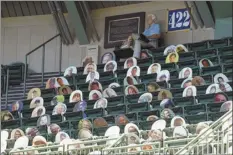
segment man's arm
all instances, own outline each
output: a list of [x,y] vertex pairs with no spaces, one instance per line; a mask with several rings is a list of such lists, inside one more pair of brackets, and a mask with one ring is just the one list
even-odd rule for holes
[[150,36],[147,36],[148,39],[159,39],[161,35],[159,34],[154,34]]

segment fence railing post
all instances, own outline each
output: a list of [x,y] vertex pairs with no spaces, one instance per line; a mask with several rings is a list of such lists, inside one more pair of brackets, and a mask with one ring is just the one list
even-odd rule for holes
[[25,62],[24,75],[24,90],[23,88],[24,92],[23,90],[23,95],[25,98],[26,89],[26,85],[27,71],[27,54],[25,57]]
[[45,45],[43,45],[42,58],[42,88],[44,85],[44,67],[45,63],[44,65],[45,61]]
[[60,36],[60,43],[59,56],[59,75],[61,75],[62,61],[62,39]]

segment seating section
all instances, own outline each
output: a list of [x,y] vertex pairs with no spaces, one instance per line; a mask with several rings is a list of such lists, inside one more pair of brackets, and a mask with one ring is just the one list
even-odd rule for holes
[[[214,94],[205,94],[208,87],[214,83],[214,76],[219,73],[225,74],[229,80],[228,84],[232,87],[232,79],[233,51],[230,43],[231,38],[206,41],[195,43],[185,44],[189,52],[179,54],[179,62],[175,63],[165,63],[166,56],[163,57],[164,47],[157,49],[148,49],[153,56],[145,59],[136,59],[141,70],[140,76],[136,78],[139,83],[134,86],[139,90],[139,94],[129,95],[125,95],[125,89],[124,80],[128,70],[123,68],[124,62],[118,62],[118,69],[114,72],[103,72],[104,64],[97,64],[97,70],[100,76],[99,81],[102,85],[104,91],[112,82],[120,83],[120,87],[113,88],[118,96],[106,98],[109,104],[105,109],[99,108],[94,109],[95,100],[89,100],[88,83],[85,83],[86,75],[82,75],[84,67],[77,67],[77,75],[67,78],[69,82],[71,90],[81,90],[83,93],[83,98],[87,103],[87,107],[85,111],[73,112],[73,109],[76,103],[69,103],[69,99],[70,95],[64,95],[65,99],[64,103],[67,107],[67,112],[63,115],[52,115],[55,105],[51,105],[51,102],[56,95],[59,88],[47,89],[41,89],[41,96],[44,100],[44,106],[47,114],[51,115],[51,123],[57,123],[71,138],[80,139],[78,132],[78,122],[84,118],[89,120],[92,125],[97,117],[103,117],[106,121],[108,125],[104,127],[91,127],[92,134],[96,136],[103,136],[108,128],[117,124],[116,118],[123,114],[128,118],[129,122],[133,123],[138,126],[141,131],[140,138],[143,138],[143,132],[151,129],[152,125],[155,121],[148,121],[147,117],[153,115],[163,120],[162,115],[164,109],[161,105],[161,100],[157,99],[159,91],[151,93],[153,97],[151,102],[138,103],[139,97],[148,91],[148,85],[152,82],[156,82],[157,74],[147,74],[148,67],[153,63],[159,63],[161,66],[161,70],[168,70],[170,73],[170,79],[167,81],[157,82],[161,89],[165,89],[171,92],[172,96],[171,100],[172,106],[168,108],[174,112],[175,116],[180,116],[185,120],[188,133],[185,137],[193,138],[197,135],[196,130],[197,124],[201,122],[214,122],[225,113],[220,111],[220,107],[224,102],[216,103]],[[38,117],[31,118],[33,109],[29,109],[31,100],[22,99],[23,109],[21,112],[11,112],[15,120],[7,121],[2,121],[2,130],[7,129],[10,131],[15,128],[19,128],[25,131],[27,127],[37,127],[41,135],[45,137],[47,141],[55,142],[55,135],[47,132],[47,128],[43,126],[37,126]],[[186,67],[190,67],[193,72],[193,76],[201,76],[205,81],[205,85],[200,86],[196,86],[197,90],[197,96],[182,97],[183,92],[185,88],[181,88],[181,84],[186,79],[179,79],[179,72]],[[166,133],[166,145],[162,147],[174,146],[176,144],[172,140],[176,139],[172,133],[174,129],[171,125],[171,120],[166,120],[166,128],[162,130]],[[203,67],[199,66],[199,61],[204,58],[209,59],[213,64],[213,66],[207,67]],[[228,100],[232,100],[232,91],[226,92]],[[11,79],[9,83],[17,83],[21,79],[22,74],[18,80]],[[120,133],[123,134],[125,125],[120,125]],[[41,78],[37,76],[32,78],[28,77],[29,80]],[[7,147],[9,152],[12,148],[12,144]],[[187,144],[190,139],[187,138],[183,145]],[[46,79],[51,78],[47,75]],[[30,138],[30,144],[32,143]]]

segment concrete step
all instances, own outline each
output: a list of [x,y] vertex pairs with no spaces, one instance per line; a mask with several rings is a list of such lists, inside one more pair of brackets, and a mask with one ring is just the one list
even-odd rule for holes
[[[43,74],[45,75],[46,76],[56,76],[60,74],[58,72],[47,72]],[[27,76],[41,76],[42,74],[43,73],[32,73]],[[61,74],[62,75],[65,73],[63,72]]]

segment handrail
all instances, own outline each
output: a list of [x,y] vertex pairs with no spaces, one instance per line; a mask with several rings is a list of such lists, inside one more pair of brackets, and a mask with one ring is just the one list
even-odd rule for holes
[[61,70],[62,56],[62,39],[60,34],[58,34],[56,35],[45,42],[34,49],[26,54],[25,57],[25,61],[24,76],[24,86],[23,90],[24,96],[25,98],[26,90],[26,86],[27,70],[28,72],[27,67],[28,69],[27,62],[28,56],[33,53],[37,50],[41,48],[42,46],[42,66],[41,70],[42,68],[41,75],[42,73],[41,81],[41,85],[44,86],[44,73],[45,57],[45,45],[54,39],[60,36],[60,43],[59,58],[59,74],[61,74]]

